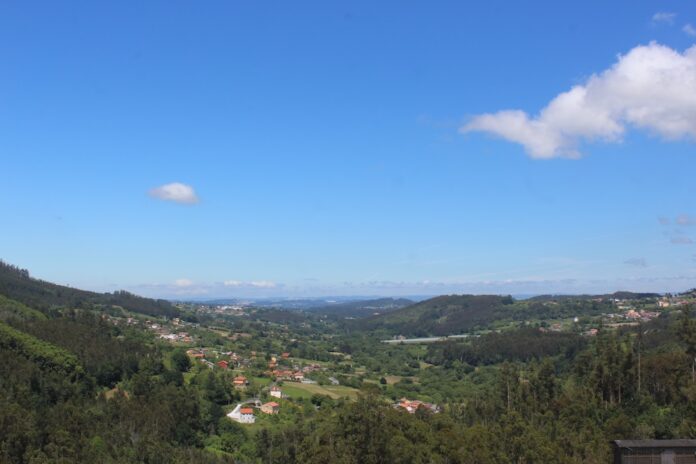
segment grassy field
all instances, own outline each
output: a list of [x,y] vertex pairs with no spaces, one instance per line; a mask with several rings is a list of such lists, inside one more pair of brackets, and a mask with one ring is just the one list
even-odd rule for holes
[[319,394],[329,396],[335,399],[343,397],[347,397],[350,399],[355,400],[357,397],[358,390],[347,386],[324,386],[313,384],[291,383],[285,383],[282,388],[283,393],[292,398],[311,398],[312,395]]

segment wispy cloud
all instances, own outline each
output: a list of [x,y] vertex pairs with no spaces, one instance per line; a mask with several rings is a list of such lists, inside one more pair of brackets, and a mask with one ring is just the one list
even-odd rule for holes
[[625,55],[619,56],[617,62],[610,68],[589,78],[586,82],[558,95],[536,117],[520,110],[507,110],[475,116],[459,130],[463,133],[485,132],[522,145],[532,158],[541,159],[559,157],[576,158],[580,156],[579,145],[584,142],[600,141],[609,142],[620,142],[629,127],[645,130],[669,140],[696,138],[696,45],[682,53],[666,46],[652,43],[648,45],[635,47]]
[[687,226],[696,225],[696,217],[687,215],[688,214],[683,214],[678,216],[675,220],[676,224],[683,226]]
[[675,236],[670,239],[670,243],[680,245],[686,245],[693,244],[693,240],[691,238],[683,236]]
[[175,286],[180,287],[190,287],[194,285],[193,281],[189,279],[181,278],[183,279],[177,279],[175,282]]
[[655,23],[665,23],[670,24],[674,23],[676,17],[676,13],[670,12],[656,12],[652,17],[652,21]]
[[684,33],[691,37],[696,37],[696,27],[692,26],[689,22],[689,24],[684,25],[682,29]]
[[150,190],[149,194],[151,197],[166,201],[171,201],[182,204],[194,204],[199,202],[199,198],[193,188],[189,185],[177,182],[174,182],[157,187]]
[[236,280],[227,280],[223,282],[224,287],[242,288],[246,287],[248,288],[269,289],[276,288],[277,284],[274,282],[266,280],[254,281],[247,282]]
[[647,267],[647,263],[645,259],[643,258],[631,258],[624,261],[624,264],[631,266],[640,267]]

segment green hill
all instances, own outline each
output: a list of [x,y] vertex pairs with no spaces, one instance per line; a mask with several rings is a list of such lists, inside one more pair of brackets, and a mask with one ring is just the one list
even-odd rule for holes
[[60,285],[37,279],[31,277],[28,271],[0,261],[0,294],[24,305],[44,311],[57,307],[81,308],[96,305],[119,306],[129,311],[155,316],[177,317],[181,314],[172,304],[164,300],[156,300],[140,297],[124,291],[117,291],[113,293],[99,293],[82,290]]
[[356,330],[381,331],[388,334],[420,337],[425,336],[440,336],[466,333],[478,329],[489,328],[495,321],[521,321],[557,319],[587,315],[596,315],[614,310],[611,301],[599,301],[587,299],[567,299],[550,302],[534,300],[516,300],[509,296],[485,295],[445,295],[429,299],[395,311],[355,321],[347,321],[347,327]]

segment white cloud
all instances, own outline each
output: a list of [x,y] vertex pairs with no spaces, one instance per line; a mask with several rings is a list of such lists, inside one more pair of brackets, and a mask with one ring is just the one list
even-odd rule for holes
[[175,280],[175,286],[178,287],[190,287],[194,284],[193,281],[192,281],[188,279],[182,278],[183,279],[179,279]]
[[257,288],[275,288],[276,286],[277,285],[273,282],[269,281],[252,281],[251,283],[250,281],[250,286]]
[[531,158],[580,157],[578,146],[584,141],[620,142],[628,127],[646,130],[669,140],[687,138],[696,139],[696,45],[682,53],[654,42],[648,45],[635,47],[626,54],[618,57],[618,61],[608,69],[592,76],[584,83],[556,96],[535,118],[520,110],[507,110],[475,116],[459,130],[463,133],[486,132],[523,145]]
[[668,12],[658,12],[653,15],[652,20],[653,22],[658,23],[665,23],[672,24],[677,16],[676,13]]
[[687,24],[682,28],[683,32],[692,37],[696,37],[696,28],[690,24]]
[[227,280],[223,282],[224,287],[244,288],[242,287],[251,288],[260,288],[267,289],[276,288],[277,284],[271,281],[264,280],[247,282],[236,280]]
[[192,187],[182,183],[174,182],[154,188],[149,191],[150,196],[161,200],[177,202],[183,204],[194,204],[199,202],[199,198]]

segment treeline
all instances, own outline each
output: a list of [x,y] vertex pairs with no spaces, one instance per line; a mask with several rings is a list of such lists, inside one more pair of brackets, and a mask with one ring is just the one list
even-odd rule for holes
[[490,333],[464,341],[446,341],[429,345],[425,361],[432,364],[451,367],[454,362],[466,363],[473,366],[495,364],[507,361],[525,362],[550,356],[561,355],[568,359],[572,359],[586,344],[586,339],[577,334],[565,332],[542,332],[537,328],[528,327],[499,333]]
[[32,278],[27,270],[0,261],[0,294],[36,309],[46,312],[53,308],[59,307],[68,308],[90,308],[96,305],[119,306],[129,311],[154,316],[162,316],[171,318],[181,316],[181,312],[166,300],[156,300],[140,297],[125,291],[119,291],[103,294],[71,288]]

